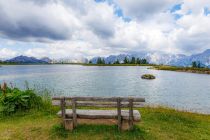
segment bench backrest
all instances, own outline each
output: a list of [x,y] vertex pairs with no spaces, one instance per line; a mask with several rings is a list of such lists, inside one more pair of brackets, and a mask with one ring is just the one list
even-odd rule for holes
[[120,107],[121,107],[125,108],[130,107],[130,101],[133,105],[133,107],[141,107],[144,105],[141,103],[145,102],[145,100],[144,98],[126,97],[53,97],[52,100],[52,104],[56,106],[62,106],[62,102],[63,104],[64,102],[65,106],[70,106],[74,105],[72,103],[73,100],[76,104],[76,106],[81,107],[102,107],[111,108],[116,107],[118,106],[117,103],[120,102]]

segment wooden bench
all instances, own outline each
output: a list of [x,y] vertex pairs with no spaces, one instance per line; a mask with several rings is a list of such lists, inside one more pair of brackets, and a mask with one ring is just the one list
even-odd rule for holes
[[[144,105],[141,103],[145,102],[145,98],[123,97],[53,97],[52,100],[52,104],[56,106],[60,106],[62,110],[57,113],[58,116],[62,117],[62,121],[65,128],[70,130],[74,129],[77,125],[77,119],[117,119],[118,124],[118,128],[120,131],[127,122],[128,124],[128,129],[132,129],[133,127],[134,122],[138,122],[141,120],[141,116],[138,110],[133,110],[133,108],[137,107],[141,107]],[[81,109],[77,109],[77,107],[89,107],[110,108],[118,108],[115,110],[97,110]],[[65,109],[69,106],[73,109]],[[122,110],[122,108],[129,108],[126,110]]]

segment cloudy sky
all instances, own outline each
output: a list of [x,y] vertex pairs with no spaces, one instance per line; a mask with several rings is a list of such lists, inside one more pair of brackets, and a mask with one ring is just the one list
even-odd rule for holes
[[113,54],[147,52],[157,52],[177,54],[177,53],[190,54],[201,52],[210,48],[210,0],[0,0],[0,59],[5,59],[20,55],[34,56],[39,58],[46,56],[53,58],[72,57],[84,57],[105,56]]

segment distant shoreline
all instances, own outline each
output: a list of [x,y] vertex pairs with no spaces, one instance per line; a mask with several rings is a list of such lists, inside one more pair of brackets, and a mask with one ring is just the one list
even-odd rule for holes
[[191,73],[204,74],[210,74],[210,68],[199,68],[185,67],[181,67],[165,65],[146,64],[94,64],[78,63],[52,63],[54,64],[50,63],[36,63],[38,64],[30,63],[24,63],[26,64],[22,63],[0,63],[0,68],[1,66],[14,65],[73,65],[90,66],[151,66],[150,70],[151,69],[160,70],[170,71],[183,72]]

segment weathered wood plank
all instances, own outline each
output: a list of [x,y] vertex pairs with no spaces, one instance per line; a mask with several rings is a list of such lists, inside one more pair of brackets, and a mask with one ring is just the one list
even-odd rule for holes
[[63,97],[60,101],[61,110],[62,112],[62,117],[64,121],[65,118],[65,97]]
[[129,128],[132,129],[133,129],[133,99],[130,99],[129,102]]
[[[117,103],[111,102],[101,102],[85,101],[77,101],[77,105],[78,107],[82,107],[86,106],[89,107],[111,107],[109,108],[113,107],[117,107]],[[142,107],[145,105],[141,102],[133,102],[133,107],[140,108],[138,107]],[[60,100],[52,100],[52,105],[56,106],[60,106]],[[121,106],[122,108],[129,107],[129,103],[127,102],[121,102]],[[66,102],[65,100],[66,106],[71,106],[72,104],[72,102],[68,100]]]
[[[108,101],[113,102],[117,102],[117,99],[120,98],[122,102],[127,101],[129,101],[129,99],[133,99],[134,102],[145,102],[145,98],[135,97],[79,97],[75,96],[77,97],[65,97],[65,99],[70,100],[74,98],[76,101],[102,101],[106,102]],[[52,97],[53,100],[59,100],[63,97]]]
[[[90,119],[116,119],[118,118],[118,114],[117,110],[91,110],[77,109],[77,118]],[[138,110],[133,110],[133,120],[135,121],[139,121],[141,120],[141,116]],[[129,120],[129,110],[121,110],[122,121],[123,120]],[[73,114],[71,109],[66,109],[66,116],[67,118],[71,118],[73,117],[72,113]],[[61,117],[61,112],[60,110],[57,114],[57,115]]]
[[76,106],[76,100],[74,99],[72,99],[72,105],[73,119],[73,127],[75,128],[77,125],[77,119]]
[[63,120],[64,122],[64,126],[66,130],[73,130],[73,126],[72,119],[65,119]]
[[117,105],[118,119],[118,128],[120,132],[122,128],[122,123],[121,110],[121,102],[120,97],[117,101]]

